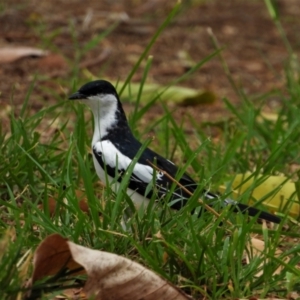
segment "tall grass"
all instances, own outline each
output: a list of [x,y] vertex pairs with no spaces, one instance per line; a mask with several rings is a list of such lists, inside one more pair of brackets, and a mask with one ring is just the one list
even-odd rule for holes
[[[135,211],[130,199],[122,191],[117,194],[110,188],[102,189],[94,170],[90,149],[92,126],[91,116],[83,105],[75,105],[57,96],[57,104],[43,109],[33,114],[29,114],[28,105],[33,89],[29,87],[19,118],[11,112],[9,133],[0,132],[0,188],[1,200],[0,282],[2,299],[15,299],[26,277],[30,274],[31,268],[26,260],[41,240],[51,233],[59,233],[73,241],[92,248],[113,252],[128,257],[145,265],[183,289],[197,299],[203,297],[210,299],[230,299],[258,295],[262,298],[272,294],[283,297],[298,287],[299,246],[290,242],[292,238],[299,238],[298,226],[289,223],[289,230],[284,230],[282,224],[269,230],[240,214],[233,215],[228,209],[219,207],[220,218],[203,211],[200,219],[190,213],[191,209],[195,208],[200,191],[203,186],[217,189],[218,185],[227,183],[227,196],[230,196],[230,181],[234,174],[250,170],[266,176],[281,173],[289,177],[295,177],[290,168],[291,164],[299,164],[300,144],[298,140],[300,133],[299,102],[300,94],[299,83],[295,81],[291,71],[286,68],[288,94],[276,91],[253,100],[243,96],[240,107],[233,106],[228,98],[224,100],[233,117],[229,124],[225,122],[219,145],[206,138],[203,126],[194,120],[195,132],[193,136],[187,136],[179,120],[175,120],[165,104],[159,102],[159,97],[153,99],[144,109],[136,105],[130,119],[134,131],[140,139],[139,121],[146,116],[147,109],[153,105],[162,105],[166,113],[152,124],[158,140],[167,141],[160,150],[156,144],[156,150],[172,158],[172,154],[179,151],[183,162],[179,162],[183,170],[193,168],[193,178],[201,178],[199,190],[193,197],[187,207],[178,212],[170,210],[166,202],[159,207],[150,204],[145,212]],[[264,238],[266,246],[261,256],[251,258],[249,264],[244,264],[245,248],[254,233]],[[274,94],[281,99],[281,106],[276,113],[276,121],[267,120],[262,113],[264,105],[268,103]],[[146,48],[140,59],[129,75],[126,84],[130,83],[133,74],[161,32],[177,12],[176,7]],[[121,225],[124,212],[128,206],[132,212],[127,222],[130,230],[124,231]],[[89,211],[85,212],[80,209],[78,191],[82,191],[83,198],[87,201]],[[138,99],[140,99],[151,63],[150,59],[145,70]],[[280,245],[284,252],[277,258],[274,253]],[[240,202],[247,202],[250,192],[240,198]],[[191,138],[199,147],[195,150],[190,145]],[[129,178],[125,176],[122,186],[125,190]],[[284,266],[279,274],[273,275],[278,266]],[[201,66],[207,59],[203,59],[193,70]],[[70,91],[74,88],[71,81],[67,87]],[[287,265],[284,260],[288,255],[291,259]],[[252,188],[261,183],[257,178]],[[86,47],[92,47],[95,41],[91,41]],[[152,147],[148,141],[143,145]],[[53,198],[56,205],[53,210]],[[257,277],[257,271],[263,272]]]

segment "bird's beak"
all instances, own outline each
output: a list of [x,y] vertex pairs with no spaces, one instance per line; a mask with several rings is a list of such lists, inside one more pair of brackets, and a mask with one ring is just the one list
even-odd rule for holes
[[80,100],[86,99],[86,96],[77,91],[78,92],[76,92],[67,98],[70,100],[78,100],[82,99]]

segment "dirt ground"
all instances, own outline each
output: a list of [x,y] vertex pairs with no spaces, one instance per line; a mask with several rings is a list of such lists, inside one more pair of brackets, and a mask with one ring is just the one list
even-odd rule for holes
[[[160,0],[88,1],[70,0],[65,1],[55,0],[48,1],[32,0],[23,1],[11,0],[0,4],[0,48],[26,46],[47,50],[51,53],[44,57],[27,57],[11,62],[0,62],[0,102],[2,113],[8,110],[10,104],[17,110],[24,101],[25,95],[35,74],[40,74],[30,99],[30,105],[34,111],[57,101],[48,90],[59,94],[63,98],[70,92],[64,88],[71,87],[74,76],[74,65],[78,60],[80,68],[78,76],[87,79],[82,71],[87,70],[93,74],[102,78],[116,80],[125,80],[133,66],[157,29],[171,10],[175,1]],[[203,59],[214,51],[214,46],[208,32],[209,27],[212,31],[220,44],[224,49],[222,53],[237,84],[250,96],[266,93],[274,89],[284,88],[285,82],[283,68],[287,62],[288,52],[280,35],[270,17],[263,1],[217,0],[213,1],[185,0],[178,16],[165,30],[149,53],[153,56],[153,65],[150,71],[148,82],[167,83],[179,77],[194,63]],[[186,112],[195,115],[200,115],[202,120],[210,120],[224,115],[224,105],[221,100],[224,96],[237,105],[240,100],[229,83],[219,59],[215,57],[181,85],[199,89],[211,90],[219,99],[213,104],[178,109],[178,118]],[[277,0],[277,4],[281,22],[295,53],[299,53],[300,45],[300,6],[297,0]],[[105,31],[118,21],[116,28],[90,51],[81,55],[83,47],[96,35]],[[143,70],[142,66],[133,77],[134,81],[140,81]],[[273,98],[270,103],[276,107],[277,99]]]

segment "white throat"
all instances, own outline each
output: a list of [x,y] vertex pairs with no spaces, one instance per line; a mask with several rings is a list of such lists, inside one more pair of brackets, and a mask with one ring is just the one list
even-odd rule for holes
[[92,146],[107,134],[108,129],[112,127],[117,121],[116,115],[117,107],[117,98],[113,95],[96,95],[98,96],[93,96],[88,99],[83,101],[85,103],[90,107],[93,113],[94,117],[94,133],[92,142]]

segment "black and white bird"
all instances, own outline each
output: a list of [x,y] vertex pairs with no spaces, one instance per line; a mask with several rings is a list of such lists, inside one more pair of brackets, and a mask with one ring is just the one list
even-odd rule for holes
[[[131,130],[128,124],[127,119],[115,88],[110,82],[103,80],[96,80],[83,85],[78,91],[69,97],[70,100],[81,100],[92,109],[94,117],[94,133],[92,141],[92,151],[94,164],[97,174],[102,182],[106,184],[106,178],[111,182],[117,182],[117,189],[123,177],[142,145],[133,135]],[[128,185],[127,193],[131,198],[137,208],[142,206],[146,207],[154,192],[155,199],[163,199],[168,192],[173,183],[163,172],[154,170],[153,165],[157,166],[159,170],[162,170],[175,178],[178,172],[178,167],[172,162],[156,153],[147,147],[143,152],[134,166]],[[232,206],[234,211],[240,211],[251,216],[255,216],[276,223],[280,223],[281,219],[276,216],[271,214],[232,200],[226,199],[223,204]],[[177,210],[181,209],[187,202],[191,195],[177,185],[172,191],[170,199],[171,207]],[[193,193],[197,189],[197,184],[188,174],[184,173],[178,181],[189,191]],[[218,196],[203,190],[203,195],[207,200],[218,199]],[[149,191],[149,185],[156,186]]]

